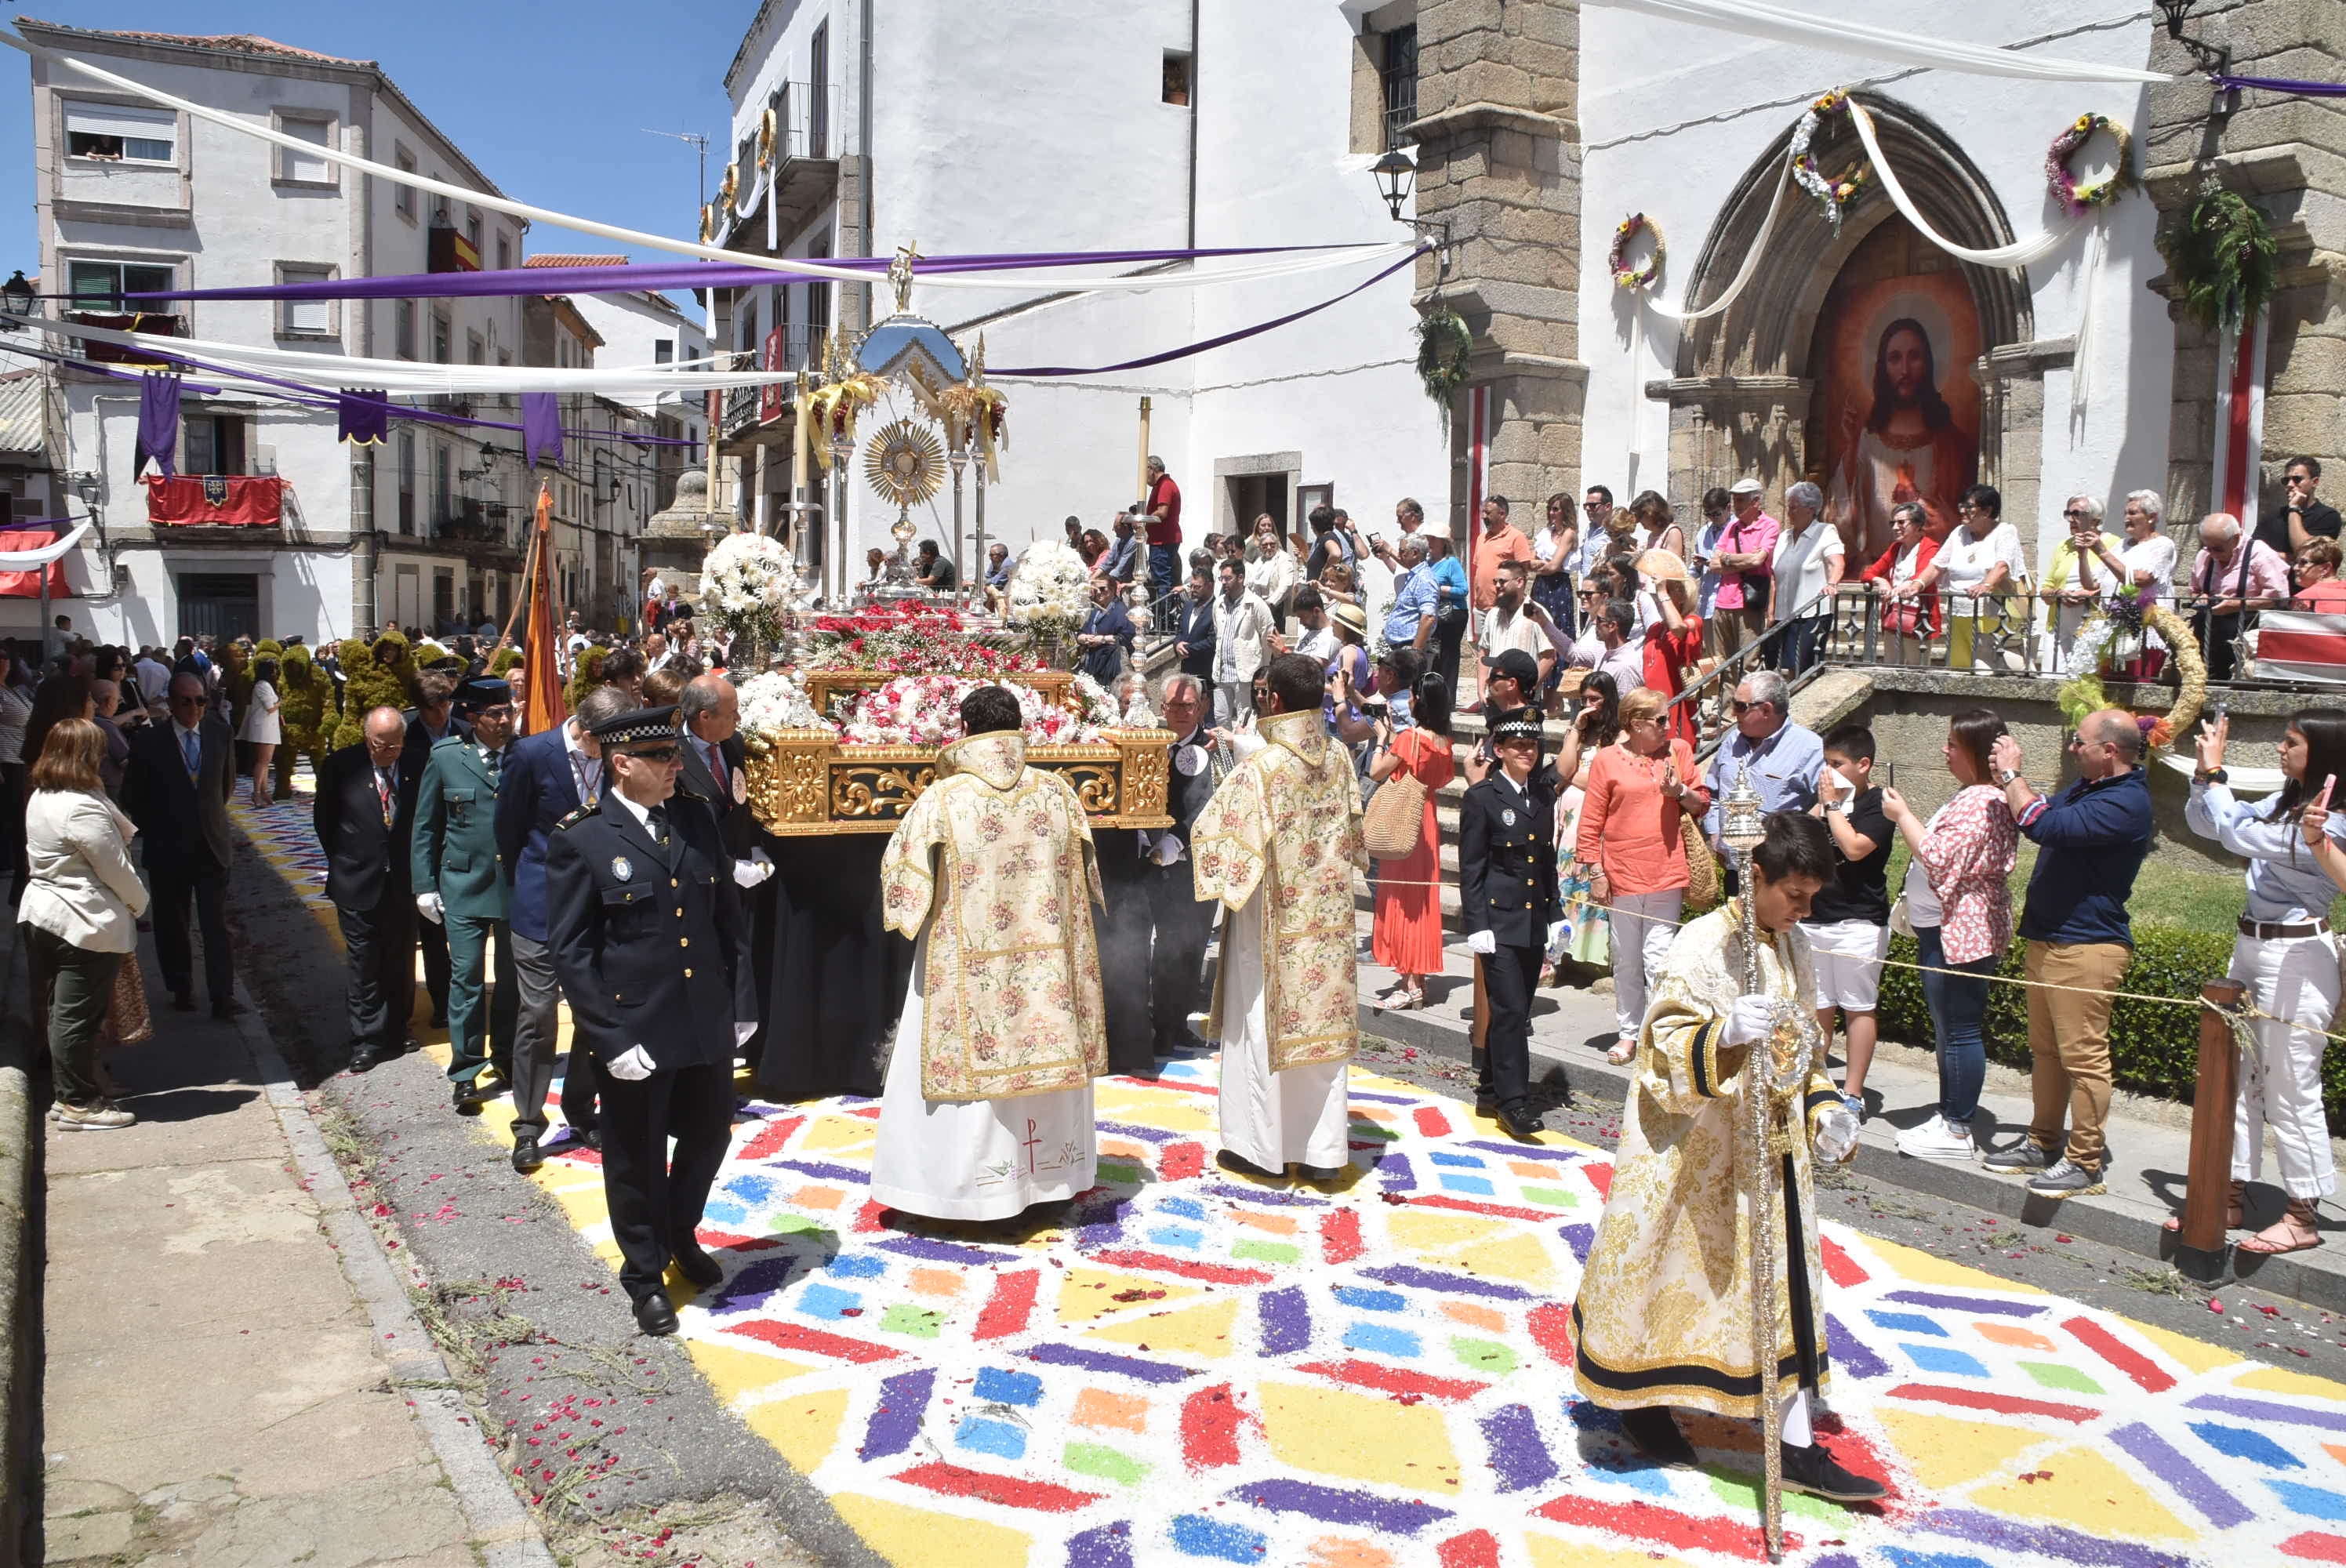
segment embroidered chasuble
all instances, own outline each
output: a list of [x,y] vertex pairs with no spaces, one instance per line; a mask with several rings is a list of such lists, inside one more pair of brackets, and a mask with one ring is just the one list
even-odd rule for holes
[[940,751],[936,780],[916,799],[890,840],[881,866],[886,926],[917,941],[926,927],[922,978],[925,993],[920,1029],[921,1093],[928,1100],[992,1099],[1046,1094],[1081,1086],[1107,1069],[1105,1017],[1091,905],[1098,895],[1095,850],[1082,804],[1072,787],[1056,775],[1025,768],[1024,736],[1005,730],[963,739]]
[[[1354,871],[1367,871],[1358,784],[1352,754],[1330,738],[1321,713],[1316,709],[1260,719],[1264,746],[1236,766],[1200,812],[1190,833],[1196,897],[1219,901],[1235,917],[1261,892],[1263,1015],[1270,1070],[1350,1061],[1358,1044]],[[1229,1039],[1233,974],[1227,962],[1220,967],[1207,1033]]]
[[[1674,942],[1641,1031],[1632,1098],[1624,1119],[1611,1188],[1574,1308],[1575,1378],[1584,1396],[1615,1410],[1668,1404],[1755,1420],[1760,1413],[1750,1310],[1750,1220],[1738,1150],[1746,1134],[1741,1076],[1750,1047],[1719,1044],[1727,1014],[1744,987],[1739,907],[1733,902],[1686,924]],[[1777,1225],[1777,1364],[1771,1397],[1822,1387],[1828,1368],[1810,1144],[1817,1114],[1839,1101],[1819,1054],[1792,1100],[1789,1145],[1776,1156],[1784,1213]],[[1797,930],[1762,938],[1762,992],[1810,1009],[1816,993],[1808,937]]]

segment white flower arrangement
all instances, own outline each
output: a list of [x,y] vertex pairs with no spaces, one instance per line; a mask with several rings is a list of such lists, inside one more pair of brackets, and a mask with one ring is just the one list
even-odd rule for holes
[[1137,688],[1128,701],[1123,701],[1086,673],[1076,672],[1070,689],[1086,723],[1103,728],[1148,728],[1156,727],[1159,718],[1150,702],[1145,687]]
[[1022,553],[1009,583],[1008,623],[1038,633],[1066,633],[1080,626],[1090,609],[1089,589],[1090,575],[1080,555],[1062,541],[1046,538],[1034,542]]
[[800,587],[798,565],[786,546],[777,539],[750,531],[728,535],[710,550],[702,564],[701,599],[703,609],[733,633],[770,640],[780,635],[783,616],[795,606]]
[[807,697],[802,687],[788,674],[776,670],[759,675],[743,683],[739,689],[741,726],[752,734],[760,736],[789,729],[817,729],[828,728]]

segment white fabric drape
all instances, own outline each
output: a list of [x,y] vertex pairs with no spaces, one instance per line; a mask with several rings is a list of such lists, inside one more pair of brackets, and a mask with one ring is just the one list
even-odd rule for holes
[[[90,524],[85,523],[76,525],[63,537],[46,545],[24,550],[0,551],[0,572],[16,572],[36,570],[46,566],[60,559],[76,547],[80,540],[90,530]],[[5,533],[0,533],[0,538],[7,537]]]
[[2059,56],[2045,56],[2001,46],[1917,36],[1908,31],[1841,19],[1822,19],[1754,0],[1585,0],[1589,3],[1839,54],[1960,72],[2044,81],[2157,84],[2183,79],[2167,73]]
[[1790,178],[1792,160],[1788,149],[1775,191],[1770,199],[1761,228],[1750,242],[1742,266],[1722,293],[1708,305],[1697,309],[1677,310],[1651,300],[1641,293],[1639,299],[1642,307],[1663,318],[1682,322],[1701,320],[1728,310],[1751,280],[1770,237],[1782,204],[1783,192]]
[[2076,225],[2045,231],[2005,246],[1985,249],[1964,247],[1934,230],[1902,187],[1883,155],[1871,115],[1862,103],[1851,97],[1847,107],[1871,160],[1875,177],[1898,209],[1926,240],[1956,258],[1983,266],[2014,268],[2025,266],[2051,253],[2076,233]]

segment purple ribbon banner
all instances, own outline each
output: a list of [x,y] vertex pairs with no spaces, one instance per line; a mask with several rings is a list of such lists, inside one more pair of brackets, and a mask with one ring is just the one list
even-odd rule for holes
[[[401,275],[239,287],[130,292],[106,297],[110,300],[379,300],[607,293],[757,286],[790,280],[791,275],[766,268],[703,262],[631,263]],[[1334,245],[975,254],[918,259],[917,273],[974,273],[1382,249],[1382,245],[1358,242]],[[821,265],[883,276],[893,262],[891,257],[820,258]]]
[[2346,97],[2346,83],[2333,83],[2223,74],[2214,74],[2208,78],[2217,87],[2226,90],[2249,88],[2314,97]]

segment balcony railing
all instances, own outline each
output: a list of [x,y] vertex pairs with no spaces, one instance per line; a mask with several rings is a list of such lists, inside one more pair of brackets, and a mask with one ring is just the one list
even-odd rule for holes
[[[184,337],[189,335],[185,318],[178,314],[141,312],[121,313],[75,311],[66,312],[68,321],[115,331],[160,336]],[[162,362],[149,358],[136,347],[85,339],[80,345],[80,355],[90,362],[140,367],[153,366]]]

